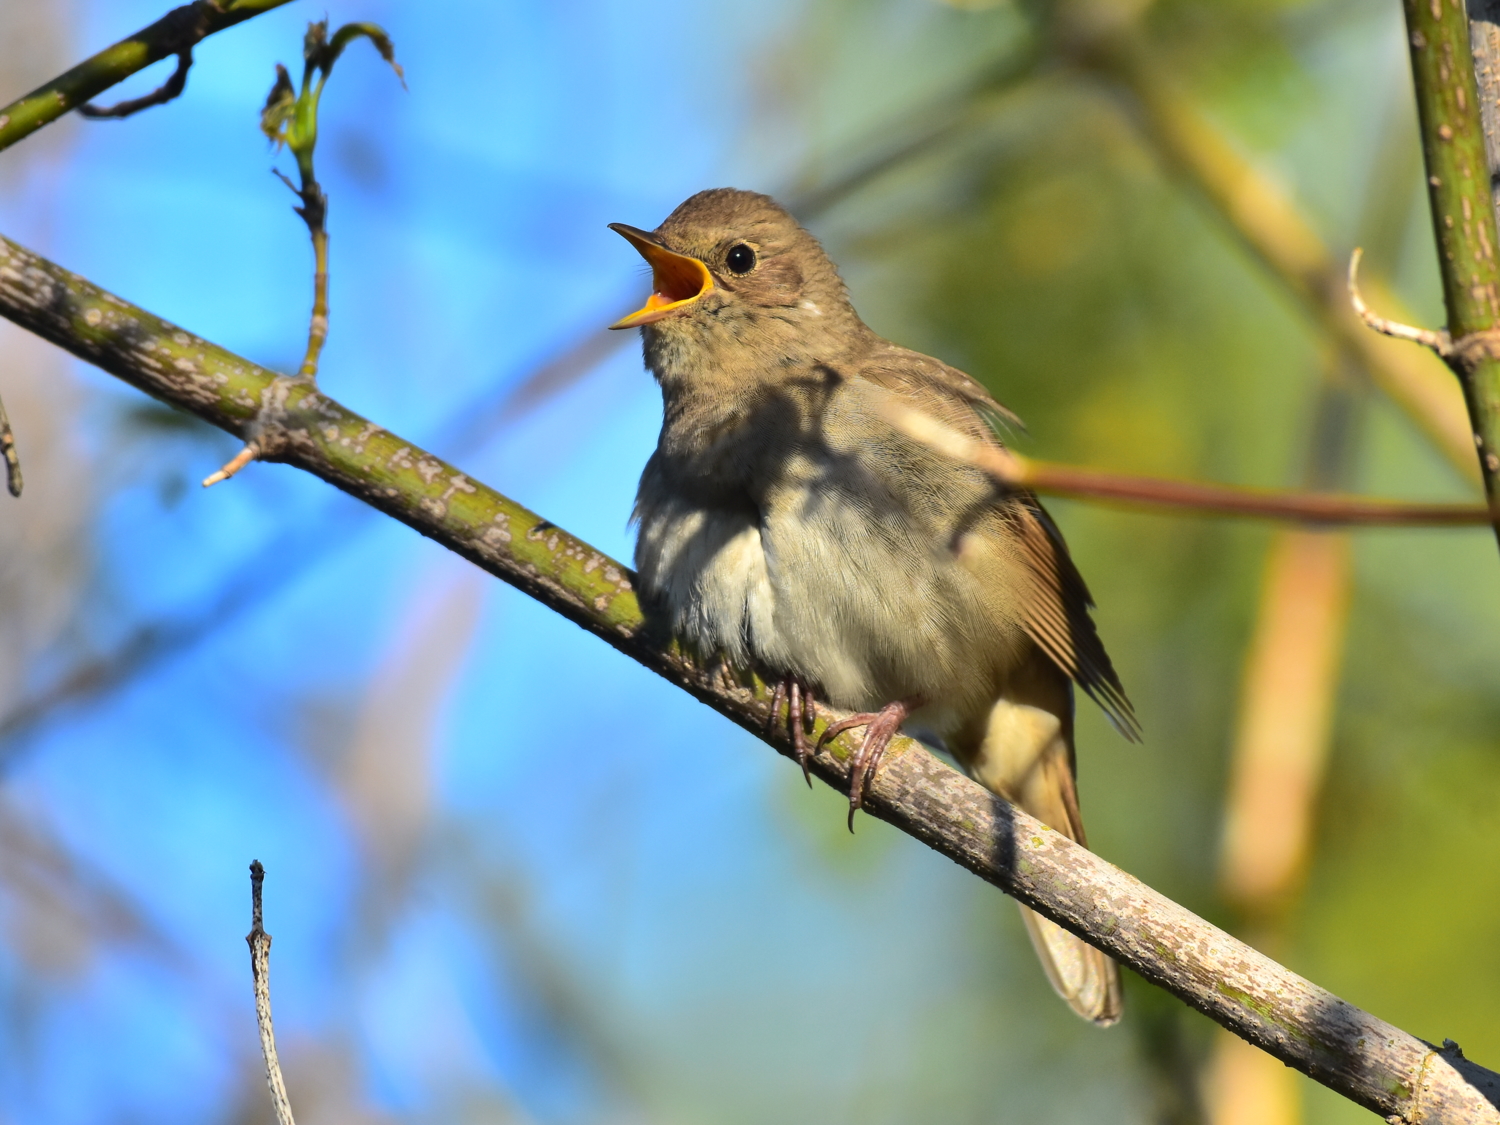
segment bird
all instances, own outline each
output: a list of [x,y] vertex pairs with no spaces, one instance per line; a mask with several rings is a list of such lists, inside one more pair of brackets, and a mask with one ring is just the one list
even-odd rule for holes
[[[778,723],[782,708],[805,773],[809,751],[805,731],[816,699],[853,714],[827,728],[823,738],[862,726],[866,732],[850,770],[850,825],[885,746],[899,730],[946,752],[976,781],[1086,847],[1076,785],[1073,686],[1091,696],[1127,739],[1139,740],[1137,719],[1089,614],[1094,604],[1056,525],[1031,492],[1008,486],[898,425],[896,411],[912,411],[971,440],[1001,447],[1006,426],[1020,422],[974,378],[934,358],[884,340],[859,319],[836,267],[815,237],[769,195],[720,187],[691,195],[653,231],[610,223],[650,265],[653,285],[645,306],[609,327],[641,330],[644,361],[663,393],[663,425],[640,481],[634,512],[638,589],[649,620],[703,660],[759,669],[775,686],[771,712]],[[1082,1017],[1104,1027],[1118,1021],[1123,1007],[1119,969],[1105,954],[1022,905],[1026,928],[1053,989]]]

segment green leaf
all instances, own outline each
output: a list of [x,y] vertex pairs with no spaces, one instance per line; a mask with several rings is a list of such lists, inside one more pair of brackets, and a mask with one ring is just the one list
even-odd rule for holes
[[371,23],[350,23],[342,26],[334,35],[325,52],[325,61],[319,65],[325,74],[330,73],[334,63],[348,44],[361,37],[368,39],[386,62],[390,65],[405,89],[404,72],[395,59],[393,43],[386,32],[379,26]]

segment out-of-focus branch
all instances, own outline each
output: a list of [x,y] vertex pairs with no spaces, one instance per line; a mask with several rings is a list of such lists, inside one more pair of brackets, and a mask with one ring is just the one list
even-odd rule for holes
[[[0,314],[145,391],[243,437],[255,426],[266,439],[266,456],[304,469],[391,515],[522,590],[791,756],[795,752],[782,723],[768,733],[770,690],[753,674],[701,667],[646,622],[625,567],[445,463],[342,407],[308,384],[295,384],[161,320],[0,237]],[[1251,1042],[1366,1108],[1403,1122],[1500,1124],[1500,1076],[1464,1059],[1455,1046],[1435,1048],[1333,996],[1216,928],[961,775],[907,738],[894,741],[869,789],[865,807],[1099,948]],[[821,779],[847,793],[854,744],[843,736],[819,748],[810,765]],[[819,708],[814,736],[826,729],[832,713]]]
[[[206,37],[290,2],[286,0],[195,0],[171,11],[159,20],[89,58],[57,78],[9,105],[0,108],[0,151],[8,147],[138,71],[168,56],[190,54],[192,47]],[[185,82],[186,70],[180,67]]]
[[[1420,352],[1372,335],[1351,312],[1345,293],[1345,271],[1282,188],[1243,156],[1170,80],[1138,39],[1126,33],[1081,41],[1075,52],[1080,62],[1113,81],[1134,107],[1143,132],[1166,164],[1195,186],[1244,246],[1290,291],[1313,319],[1421,429],[1464,477],[1479,480],[1468,419],[1447,371]],[[1380,285],[1370,285],[1376,304],[1407,320],[1394,295]]]
[[17,498],[21,496],[23,488],[23,479],[21,466],[12,428],[2,400],[0,398],[0,457],[5,461],[7,487],[11,496]]
[[263,928],[262,895],[264,868],[256,859],[250,866],[252,895],[252,927],[246,938],[251,954],[254,998],[260,1040],[267,1073],[267,1080],[278,1125],[295,1125],[276,1049],[270,1001],[269,976],[269,953],[273,938]]
[[[1469,414],[1470,430],[1492,508],[1500,494],[1500,265],[1496,221],[1470,45],[1470,30],[1463,4],[1407,0],[1404,4],[1432,215],[1447,314],[1447,332],[1453,346],[1445,357],[1462,384]],[[1500,539],[1500,515],[1497,511],[1496,534]]]
[[1261,489],[1124,475],[1031,459],[967,437],[931,417],[892,398],[886,405],[887,418],[907,435],[948,456],[985,471],[1003,485],[1027,488],[1038,493],[1200,514],[1226,515],[1330,525],[1401,526],[1470,526],[1490,523],[1489,510],[1482,505],[1406,503],[1332,494]]

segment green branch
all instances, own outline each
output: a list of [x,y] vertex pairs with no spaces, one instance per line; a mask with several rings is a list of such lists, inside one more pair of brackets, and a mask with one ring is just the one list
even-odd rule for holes
[[1469,21],[1464,4],[1454,0],[1405,0],[1405,12],[1432,214],[1448,320],[1447,333],[1450,344],[1442,353],[1462,383],[1487,494],[1494,507],[1500,487],[1500,259],[1479,101],[1471,52]]
[[[277,375],[153,316],[0,236],[0,314],[138,388],[262,447],[262,458],[299,466],[401,521],[540,601],[792,757],[784,723],[772,723],[767,687],[749,672],[699,667],[649,625],[637,601],[629,569],[453,467],[348,410],[308,383]],[[1361,1105],[1396,1121],[1500,1125],[1500,1076],[1464,1059],[1455,1046],[1432,1047],[1302,979],[970,781],[904,737],[893,744],[870,788],[864,807],[1102,949],[1233,1032]],[[816,753],[810,766],[823,781],[846,793],[852,745],[840,738]],[[819,709],[817,732],[835,715]]]
[[182,56],[206,37],[285,4],[291,0],[195,0],[168,13],[159,20],[89,58],[57,78],[0,110],[0,151],[7,148],[143,68],[172,55]]

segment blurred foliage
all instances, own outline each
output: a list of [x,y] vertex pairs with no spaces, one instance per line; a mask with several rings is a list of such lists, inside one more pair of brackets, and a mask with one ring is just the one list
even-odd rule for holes
[[[506,595],[489,614],[454,564],[439,561],[392,576],[372,549],[287,609],[243,623],[209,658],[200,701],[291,781],[233,780],[252,795],[315,807],[318,832],[269,866],[268,928],[278,933],[277,877],[303,868],[336,921],[294,923],[272,960],[315,946],[328,972],[273,973],[293,1103],[305,1120],[1057,1122],[1202,1122],[1212,1027],[1133,978],[1123,1026],[1101,1033],[1070,1016],[1037,973],[1011,903],[877,822],[844,833],[836,793],[805,790],[799,775],[614,663],[590,692],[554,693],[594,650]],[[742,68],[754,109],[722,175],[812,196],[924,135],[933,138],[818,211],[816,224],[875,330],[966,368],[1027,421],[1023,450],[1111,469],[1269,485],[1301,483],[1329,437],[1315,417],[1336,370],[1325,340],[1199,196],[1166,171],[1123,103],[1075,60],[1077,36],[1131,30],[1240,149],[1286,184],[1338,256],[1362,242],[1413,308],[1439,312],[1397,7],[1342,0],[1097,0],[938,4],[925,0],[804,0],[715,66]],[[1367,531],[1356,534],[1349,634],[1307,882],[1279,919],[1274,955],[1323,985],[1429,1041],[1452,1036],[1479,1062],[1500,1063],[1500,747],[1500,663],[1493,658],[1500,576],[1487,532]],[[1052,505],[1099,605],[1098,622],[1147,729],[1144,746],[1125,745],[1088,703],[1080,707],[1080,787],[1094,849],[1214,921],[1243,927],[1218,890],[1218,845],[1241,682],[1271,532],[1228,520],[1164,518],[1063,502]],[[137,403],[110,415],[133,439],[97,456],[106,466],[158,446],[28,512],[27,551],[0,556],[4,649],[2,706],[37,676],[220,574],[294,588],[317,551],[284,551],[247,578],[187,515],[151,512],[133,488],[155,474],[163,498],[197,429]],[[18,1042],[53,999],[28,973],[87,975],[83,941],[117,942],[124,890],[74,861],[0,864],[6,955],[0,1028]],[[1386,400],[1355,385],[1346,486],[1387,495],[1461,498],[1464,486]],[[225,1027],[219,1114],[264,1121],[250,1026],[227,974],[184,1022]],[[149,517],[157,535],[194,551],[192,574],[157,581],[88,564]],[[322,653],[316,624],[347,639],[341,655],[301,678],[252,658],[289,627]],[[290,523],[308,510],[241,478],[230,488],[231,519]],[[209,809],[206,755],[192,742],[171,760],[172,804]],[[1365,1114],[1299,1078],[1307,1120],[1362,1122]],[[533,440],[549,448],[613,402],[599,385],[565,401],[574,423]],[[178,718],[121,707],[108,722],[173,733]],[[6,383],[21,439],[35,449],[44,423]],[[66,852],[39,814],[24,824],[37,855]],[[698,59],[681,26],[650,31],[662,51]],[[445,773],[466,747],[493,772],[465,782]],[[87,761],[82,735],[50,746],[58,762]],[[162,1097],[153,1114],[186,1121],[192,1106]],[[324,610],[359,578],[344,617]],[[153,594],[126,608],[123,590],[135,581]],[[166,944],[135,919],[128,940]],[[123,1098],[95,1118],[139,1116]],[[5,1115],[26,1104],[8,1076]],[[41,895],[37,869],[69,891]],[[76,906],[105,885],[108,908]]]

